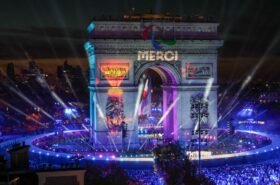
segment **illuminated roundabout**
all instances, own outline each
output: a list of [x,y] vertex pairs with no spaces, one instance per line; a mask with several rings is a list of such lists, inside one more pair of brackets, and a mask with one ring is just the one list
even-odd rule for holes
[[[132,154],[130,153],[122,153],[121,151],[115,152],[117,151],[94,150],[92,146],[87,141],[85,136],[89,133],[84,130],[73,130],[69,131],[64,131],[63,136],[56,133],[50,133],[33,136],[18,138],[15,140],[10,140],[0,143],[1,148],[9,148],[15,142],[24,142],[30,146],[31,156],[40,156],[56,158],[58,161],[67,160],[113,161],[126,162],[124,161],[137,162],[153,162],[153,158],[151,154],[137,153]],[[232,151],[221,148],[215,152],[203,151],[201,158],[203,162],[210,161],[214,162],[218,165],[222,163],[216,163],[219,160],[227,160],[226,164],[230,161],[240,161],[244,162],[244,159],[253,161],[257,161],[257,159],[265,159],[259,156],[267,155],[268,160],[275,153],[279,152],[280,146],[280,135],[269,135],[264,133],[240,130],[236,133],[242,134],[244,138],[255,138],[254,142],[261,141],[259,142],[266,143],[258,146],[248,145],[251,147],[238,146]],[[197,159],[197,152],[190,153],[190,157],[193,161]]]

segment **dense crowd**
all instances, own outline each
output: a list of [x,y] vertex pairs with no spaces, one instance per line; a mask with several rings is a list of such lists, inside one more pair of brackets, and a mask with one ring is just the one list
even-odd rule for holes
[[[218,185],[263,185],[261,184],[270,185],[274,185],[280,182],[280,160],[275,160],[271,161],[257,164],[252,164],[237,166],[227,166],[211,168],[203,168],[203,172],[206,176],[212,180]],[[127,172],[129,177],[137,181],[141,184],[150,185],[164,185],[163,179],[162,179],[152,170],[128,170]]]
[[218,133],[218,139],[217,141],[212,143],[204,149],[207,150],[211,150],[214,155],[224,153],[230,153],[247,151],[263,147],[270,144],[272,142],[270,138],[265,136],[251,133],[239,132],[235,132],[235,134],[233,135],[228,135],[225,130],[219,130]]
[[84,131],[79,131],[75,132],[65,133],[61,130],[62,131],[56,131],[54,135],[46,136],[44,136],[33,141],[33,145],[35,145],[40,148],[45,150],[49,150],[57,152],[71,153],[82,152],[88,152],[92,149],[88,143],[89,142],[88,137],[88,133]]
[[140,183],[140,184],[149,185],[164,185],[164,182],[162,178],[152,170],[127,170],[127,173],[130,178]]
[[[263,184],[270,185],[274,185],[280,182],[280,159],[277,159],[255,164],[251,164],[234,166],[225,166],[209,168],[202,168],[203,172],[208,178],[212,180],[218,185],[259,185]],[[156,173],[152,169],[148,170],[142,170],[127,170],[127,173],[130,178],[136,181],[140,184],[151,185],[164,185],[163,179]],[[0,137],[5,140],[9,139],[5,136]],[[7,147],[1,147],[6,148]],[[15,136],[10,136],[13,137]]]
[[275,161],[270,161],[265,163],[237,166],[238,167],[231,166],[212,168],[205,168],[204,167],[203,172],[206,176],[215,181],[216,184],[221,185],[261,185],[259,184],[274,185],[280,182],[280,160],[273,160]]

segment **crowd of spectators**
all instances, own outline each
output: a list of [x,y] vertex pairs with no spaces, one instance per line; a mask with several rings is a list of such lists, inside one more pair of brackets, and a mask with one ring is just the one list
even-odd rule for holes
[[216,184],[221,185],[261,185],[259,184],[274,185],[280,182],[280,160],[273,160],[271,161],[258,164],[243,165],[239,166],[227,166],[212,168],[204,168],[203,171],[204,174],[215,182]]
[[80,131],[67,133],[64,133],[62,129],[61,131],[56,131],[54,135],[46,136],[33,140],[33,144],[42,149],[46,150],[50,150],[56,152],[74,153],[79,152],[90,152],[92,149],[88,143],[89,142],[88,138],[88,134],[85,130],[84,132]]
[[218,140],[214,142],[209,144],[208,146],[203,149],[207,150],[211,150],[214,155],[218,154],[227,153],[231,153],[247,151],[252,150],[263,147],[270,144],[272,142],[270,138],[262,135],[250,133],[240,132],[236,131],[234,135],[228,135],[225,130],[219,130],[218,136]]
[[[218,185],[260,185],[258,184],[274,185],[280,182],[280,160],[278,159],[268,161],[254,164],[246,164],[235,166],[224,166],[208,168],[203,168],[202,170],[203,174],[213,181]],[[153,169],[142,170],[134,169],[136,170],[130,169],[132,170],[126,170],[128,176],[133,180],[140,184],[153,185],[164,185],[163,179],[156,173],[155,173]],[[70,140],[76,138],[78,133],[68,135]],[[54,139],[62,141],[64,138],[58,135]],[[5,140],[8,139],[7,136],[0,137]],[[47,140],[51,146],[51,142],[47,138],[43,138]],[[13,138],[17,136],[8,136]]]
[[126,171],[128,175],[131,179],[136,181],[140,184],[147,185],[164,185],[164,181],[163,178],[162,178],[152,170],[128,170]]
[[[263,184],[270,185],[274,185],[280,182],[280,160],[272,160],[270,161],[256,164],[252,164],[236,166],[226,166],[210,168],[203,168],[202,170],[205,175],[212,180],[218,185],[259,185]],[[127,173],[130,178],[137,180],[140,184],[151,185],[164,185],[164,181],[152,170],[127,170]]]

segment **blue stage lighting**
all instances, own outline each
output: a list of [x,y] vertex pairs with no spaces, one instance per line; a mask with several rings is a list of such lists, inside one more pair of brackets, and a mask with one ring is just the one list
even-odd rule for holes
[[64,110],[65,115],[66,114],[72,114],[73,113],[72,110],[73,109],[67,108]]
[[253,112],[254,112],[253,108],[245,108],[243,109],[236,114],[240,117],[252,117],[253,116]]
[[68,115],[73,115],[78,111],[76,109],[72,108],[66,108],[64,111],[65,114]]
[[57,124],[62,123],[62,120],[60,119],[55,119],[55,121]]

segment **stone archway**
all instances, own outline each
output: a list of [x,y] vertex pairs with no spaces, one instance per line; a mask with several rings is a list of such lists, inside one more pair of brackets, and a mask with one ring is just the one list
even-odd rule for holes
[[[128,123],[127,134],[129,139],[128,146],[138,147],[138,121],[136,117],[138,94],[138,82],[141,76],[146,69],[152,69],[158,73],[164,82],[163,91],[165,99],[164,104],[166,112],[170,104],[174,102],[174,97],[181,98],[164,121],[165,129],[165,138],[172,138],[183,143],[188,143],[196,132],[193,132],[195,128],[191,116],[191,106],[190,102],[193,96],[205,92],[205,86],[209,78],[214,78],[213,85],[209,93],[209,122],[212,128],[217,128],[217,58],[218,48],[223,45],[223,41],[218,39],[218,23],[191,23],[187,22],[173,23],[171,27],[170,21],[154,21],[148,20],[144,21],[106,21],[103,20],[91,22],[88,30],[90,34],[90,40],[84,44],[89,59],[90,75],[89,83],[90,93],[90,137],[96,148],[102,148],[104,145],[113,148],[122,148],[124,138],[119,134],[111,136],[106,124],[101,113],[105,111],[108,95],[108,91],[111,87],[106,79],[102,78],[102,73],[99,68],[99,64],[114,63],[113,69],[120,64],[126,64],[129,68],[125,77],[122,82],[121,86],[123,93],[123,99],[125,103],[124,109],[124,113]],[[174,47],[164,46],[165,53],[175,52],[174,60],[169,61],[170,57],[162,56],[161,52],[154,51],[150,43],[140,37],[144,27],[154,24],[167,29],[172,28],[172,35],[179,35],[178,41]],[[166,32],[167,36],[171,32]],[[211,135],[216,137],[216,133]],[[188,32],[192,29],[192,33]]]
[[177,68],[176,68],[172,65],[166,62],[148,62],[150,63],[143,64],[137,71],[134,78],[136,84],[138,83],[142,75],[146,70],[150,69],[154,71],[160,76],[163,83],[162,87],[163,95],[163,103],[162,101],[163,109],[163,116],[164,118],[163,123],[164,135],[164,139],[177,140],[178,140],[178,117],[177,109],[178,111],[177,104],[173,102],[176,99],[177,95],[177,90],[176,85],[177,87],[180,83],[180,75]]
[[[146,63],[141,65],[141,67],[137,70],[135,74],[134,79],[135,84],[137,84],[138,83],[140,78],[144,71],[150,68],[156,71],[162,77],[162,81],[163,80],[168,80],[164,77],[168,77],[171,83],[170,84],[176,85],[180,84],[181,78],[180,71],[179,73],[178,69],[169,63],[167,62],[148,62]],[[163,72],[165,75],[165,76],[161,73]],[[165,82],[169,83],[167,81]]]

